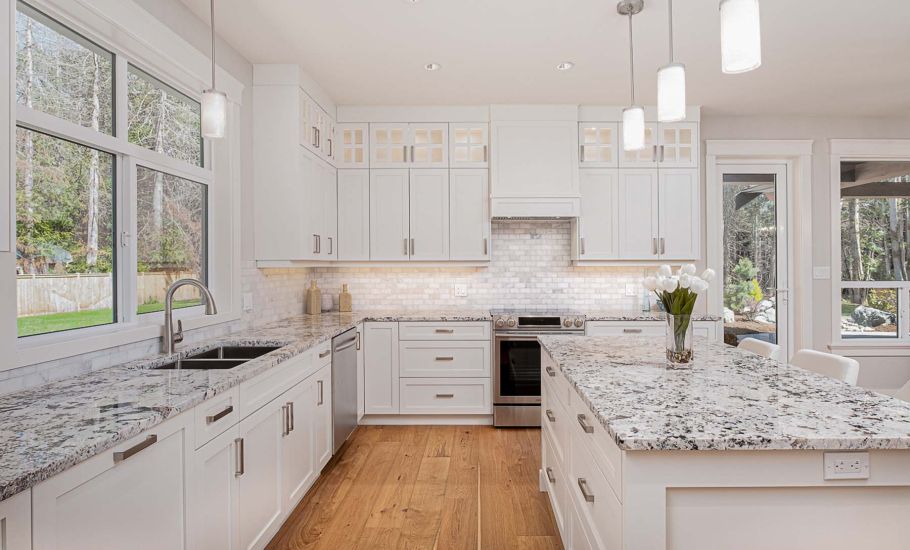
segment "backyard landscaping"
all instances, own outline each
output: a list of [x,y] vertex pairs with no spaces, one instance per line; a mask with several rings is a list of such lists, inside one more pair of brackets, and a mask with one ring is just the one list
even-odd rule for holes
[[[20,317],[17,320],[19,336],[27,336],[106,324],[113,322],[113,312],[111,308],[103,308],[101,309]],[[138,314],[150,313],[164,310],[164,305],[161,301],[145,304],[141,304],[138,308]],[[174,309],[194,306],[201,302],[197,299],[174,301]]]

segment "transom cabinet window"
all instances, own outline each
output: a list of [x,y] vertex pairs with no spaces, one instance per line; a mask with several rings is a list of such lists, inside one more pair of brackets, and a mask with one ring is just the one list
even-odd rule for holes
[[840,206],[841,277],[841,311],[840,334],[843,339],[910,339],[910,249],[910,162],[882,161],[845,161],[841,163]]
[[[139,320],[144,315],[162,310],[167,286],[178,278],[191,277],[207,282],[210,258],[208,226],[211,174],[205,167],[199,102],[162,78],[143,71],[129,61],[117,63],[119,54],[110,52],[21,0],[16,5],[16,101],[18,105],[16,140],[16,272],[18,337],[23,337]],[[176,295],[176,307],[199,305],[199,293],[186,287]],[[117,135],[117,112],[125,117],[126,135]],[[125,87],[115,88],[112,84],[120,77],[127,79]],[[126,67],[126,75],[114,74],[117,66]]]

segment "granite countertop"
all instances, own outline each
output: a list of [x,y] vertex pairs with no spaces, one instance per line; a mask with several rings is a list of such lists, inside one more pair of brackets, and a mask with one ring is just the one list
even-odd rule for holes
[[[32,389],[0,396],[0,501],[21,492],[54,475],[262,373],[351,328],[363,321],[489,321],[489,311],[451,311],[367,312],[325,313],[319,316],[298,316],[180,349],[178,356],[159,355],[83,375],[61,380]],[[171,361],[176,357],[207,350],[220,345],[249,345],[282,346],[277,350],[229,370],[157,370],[153,368]]]
[[647,337],[540,336],[539,340],[579,395],[620,448],[626,450],[738,450],[793,449],[839,450],[910,449],[910,403],[830,379],[791,365],[775,361],[712,341],[696,339],[694,364],[672,368],[667,365],[663,342]]
[[[600,310],[586,311],[586,321],[663,321],[666,317],[666,313],[659,311],[649,311],[645,312],[636,310],[611,309],[613,310]],[[720,316],[703,313],[693,313],[692,318],[698,321],[717,321],[722,320]]]

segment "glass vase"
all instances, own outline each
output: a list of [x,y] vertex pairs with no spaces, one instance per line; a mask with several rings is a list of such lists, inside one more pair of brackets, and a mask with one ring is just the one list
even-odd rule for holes
[[693,359],[693,323],[689,314],[678,314],[676,315],[668,313],[666,319],[667,323],[666,340],[666,355],[670,364],[676,365],[689,364]]

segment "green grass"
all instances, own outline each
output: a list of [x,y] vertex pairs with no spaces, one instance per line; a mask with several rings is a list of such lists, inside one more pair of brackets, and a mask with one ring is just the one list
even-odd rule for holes
[[[108,324],[113,323],[113,312],[111,308],[103,309],[21,317],[17,319],[18,331],[18,336],[28,336]],[[140,314],[156,312],[164,310],[164,304],[159,302],[139,305],[138,310]],[[179,300],[174,302],[174,309],[195,306],[201,302],[197,299],[191,300]]]

